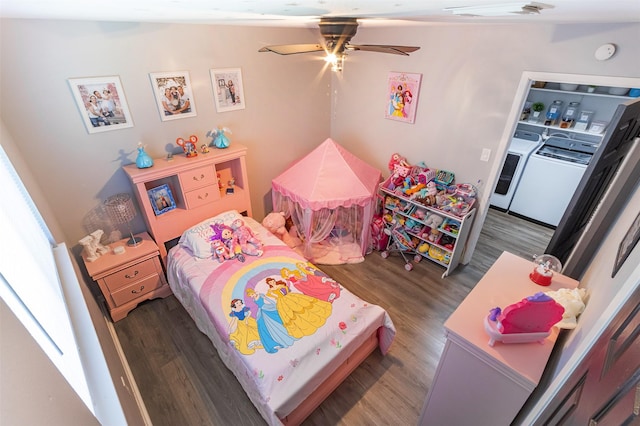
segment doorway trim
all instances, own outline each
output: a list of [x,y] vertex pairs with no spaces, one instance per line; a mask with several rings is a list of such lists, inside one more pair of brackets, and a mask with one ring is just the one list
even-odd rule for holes
[[489,207],[489,201],[494,188],[497,183],[502,166],[506,157],[511,138],[515,131],[519,117],[533,81],[538,81],[603,86],[630,87],[640,87],[640,78],[590,75],[524,71],[521,76],[511,109],[508,115],[505,127],[496,150],[500,155],[495,156],[486,180],[486,186],[487,190],[480,194],[478,211],[476,213],[476,219],[470,232],[465,251],[461,263],[466,264],[470,262],[476,247]]

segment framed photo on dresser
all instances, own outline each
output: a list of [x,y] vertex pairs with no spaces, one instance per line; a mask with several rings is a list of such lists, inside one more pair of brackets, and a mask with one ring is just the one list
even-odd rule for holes
[[176,204],[174,199],[170,188],[168,184],[164,184],[157,187],[153,188],[148,191],[149,198],[155,214],[157,216],[161,215],[176,208]]

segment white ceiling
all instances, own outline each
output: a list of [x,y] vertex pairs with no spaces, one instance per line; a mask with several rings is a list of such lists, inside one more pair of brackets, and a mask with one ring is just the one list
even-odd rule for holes
[[538,15],[513,15],[508,17],[488,18],[454,16],[443,8],[488,4],[514,3],[515,0],[312,0],[85,0],[0,0],[0,17],[14,18],[59,19],[138,22],[155,22],[312,27],[321,16],[337,16],[369,18],[359,23],[364,26],[377,26],[401,24],[418,24],[448,22],[514,22],[595,23],[640,22],[640,0],[549,0],[540,2],[553,7],[544,10]]

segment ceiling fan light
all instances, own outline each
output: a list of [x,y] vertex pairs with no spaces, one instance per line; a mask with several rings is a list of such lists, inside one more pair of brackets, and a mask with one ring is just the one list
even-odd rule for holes
[[490,5],[483,5],[463,7],[453,7],[443,9],[446,11],[450,11],[452,14],[462,16],[485,16],[489,17],[496,16],[507,16],[511,14],[539,14],[541,10],[548,8],[552,8],[553,6],[546,4],[534,2],[518,2],[516,3],[510,3]]
[[332,71],[337,72],[343,71],[342,70],[342,69],[344,61],[344,56],[346,55],[341,54],[327,53],[327,54],[324,60],[328,63],[330,63],[332,67]]
[[336,57],[336,61],[333,63],[332,64],[332,71],[335,72],[341,72],[343,68],[344,60],[345,55],[340,55]]

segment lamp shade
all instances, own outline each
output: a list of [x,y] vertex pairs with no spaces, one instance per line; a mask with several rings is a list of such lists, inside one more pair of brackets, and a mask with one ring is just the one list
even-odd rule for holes
[[130,223],[136,215],[136,210],[130,195],[126,193],[120,193],[107,198],[104,203],[105,210],[110,219],[113,223],[118,225],[127,224],[131,237],[128,242],[127,245],[135,246],[143,240],[139,237],[135,237],[131,230]]
[[105,200],[104,204],[107,214],[113,223],[118,224],[122,224],[129,223],[135,217],[136,213],[135,207],[129,194],[121,193],[122,194],[117,194],[110,197]]

